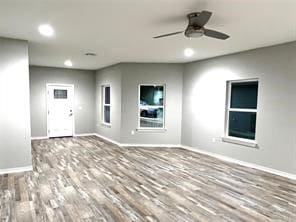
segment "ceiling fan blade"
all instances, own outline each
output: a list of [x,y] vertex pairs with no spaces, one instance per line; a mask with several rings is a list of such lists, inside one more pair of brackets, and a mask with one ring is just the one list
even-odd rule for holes
[[180,34],[184,32],[182,31],[178,31],[180,32],[176,32],[162,35],[153,37],[153,38],[158,39],[156,38],[161,38],[170,36]]
[[230,36],[228,36],[228,35],[221,32],[215,31],[216,30],[205,29],[204,31],[204,35],[206,35],[206,36],[219,39],[224,40],[228,39]]
[[198,16],[196,20],[196,23],[201,27],[203,27],[209,20],[212,14],[212,12],[208,11],[202,11]]

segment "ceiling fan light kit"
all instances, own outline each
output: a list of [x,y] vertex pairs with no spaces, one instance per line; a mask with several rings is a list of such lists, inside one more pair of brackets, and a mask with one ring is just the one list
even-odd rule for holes
[[197,29],[191,28],[193,27],[189,27],[185,30],[184,34],[186,37],[191,38],[198,38],[203,36],[204,34],[204,30],[203,28]]
[[207,11],[204,11],[200,12],[194,12],[187,15],[188,21],[188,25],[185,31],[180,31],[153,37],[156,38],[154,39],[166,37],[179,34],[184,33],[185,36],[189,38],[196,38],[200,37],[204,35],[208,37],[224,40],[228,39],[229,37],[228,35],[221,32],[209,29],[207,29],[204,27],[209,20],[212,15],[212,12]]

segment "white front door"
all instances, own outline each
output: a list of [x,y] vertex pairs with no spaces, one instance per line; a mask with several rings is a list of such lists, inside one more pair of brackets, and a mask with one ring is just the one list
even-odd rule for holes
[[74,107],[74,85],[61,85],[47,84],[47,111],[48,119],[47,117],[48,135],[50,137],[56,137],[73,136],[74,119],[74,115],[73,111]]

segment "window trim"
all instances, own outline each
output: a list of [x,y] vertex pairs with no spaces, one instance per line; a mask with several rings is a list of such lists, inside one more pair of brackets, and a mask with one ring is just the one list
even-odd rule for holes
[[248,139],[237,137],[229,136],[229,113],[232,111],[237,112],[241,112],[256,113],[256,129],[257,127],[258,106],[258,93],[257,96],[257,109],[237,108],[232,108],[230,107],[231,103],[231,96],[232,90],[231,92],[232,84],[235,83],[258,82],[258,92],[259,90],[259,79],[257,78],[252,78],[250,79],[249,79],[230,80],[226,82],[226,95],[225,116],[225,121],[224,136],[222,136],[222,141],[251,147],[257,147],[258,144],[256,140],[256,131],[255,134],[255,139]]
[[[104,125],[109,126],[110,128],[111,124],[111,88],[110,84],[106,84],[101,86],[101,93],[102,91],[101,95],[102,95],[101,99],[102,103],[100,104],[102,104],[101,109],[102,114],[101,119],[101,124]],[[107,106],[110,107],[110,123],[106,122],[105,121],[105,109],[103,109]],[[108,86],[110,89],[110,104],[106,104],[105,101],[105,90]]]
[[[167,130],[165,126],[166,120],[165,116],[166,112],[166,84],[161,83],[153,84],[149,83],[151,84],[139,84],[138,87],[138,118],[138,125],[136,130],[140,132],[142,131],[149,132],[149,131],[151,132],[155,131],[160,132],[164,132]],[[141,86],[163,86],[163,105],[161,106],[157,105],[155,106],[162,107],[163,109],[163,125],[164,126],[155,128],[151,127],[141,127],[140,124],[140,100]]]

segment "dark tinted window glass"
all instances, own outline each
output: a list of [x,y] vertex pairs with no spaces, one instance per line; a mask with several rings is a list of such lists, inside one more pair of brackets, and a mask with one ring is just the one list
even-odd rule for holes
[[67,90],[54,89],[54,99],[67,99]]
[[241,83],[232,83],[231,90],[231,102],[230,107],[233,108],[238,108],[253,109],[257,109],[257,102],[258,86],[258,82],[245,82]]
[[110,87],[105,87],[105,104],[110,104]]
[[256,113],[246,112],[240,112],[230,111],[229,114],[229,136],[237,137],[242,138],[255,140],[256,120]]
[[140,127],[153,128],[160,128],[164,127],[164,119],[163,114],[164,116],[164,111],[162,107],[164,103],[164,86],[140,86]]
[[148,110],[144,108],[145,109],[140,109],[140,127],[158,128],[162,128],[163,126],[163,108],[152,108]]
[[140,100],[141,105],[163,105],[163,99],[164,87],[162,86],[140,86],[140,96],[141,102]]
[[104,122],[106,123],[110,123],[110,106],[104,106]]

